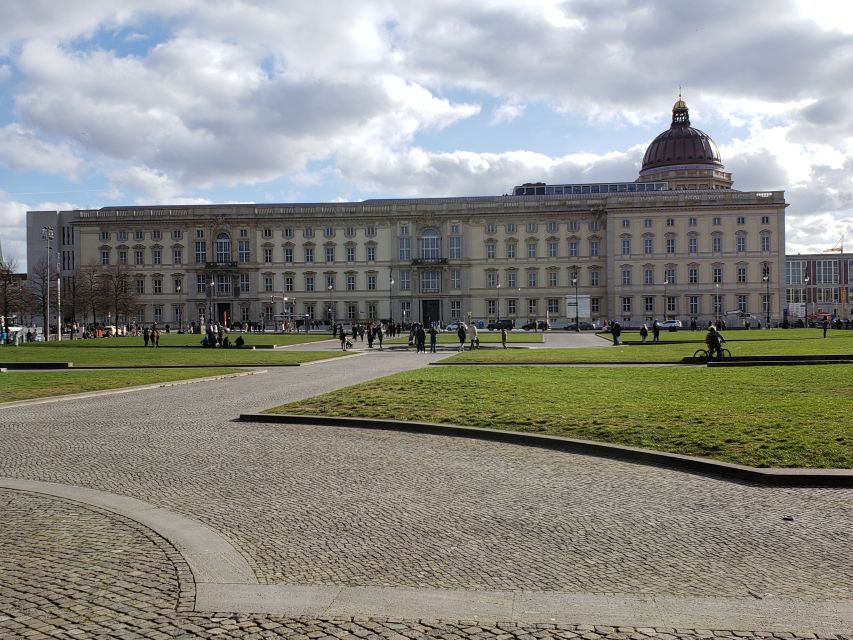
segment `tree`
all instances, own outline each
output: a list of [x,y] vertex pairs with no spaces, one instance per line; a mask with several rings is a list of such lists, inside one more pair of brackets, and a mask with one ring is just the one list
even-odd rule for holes
[[103,298],[114,314],[115,324],[119,327],[119,318],[123,316],[126,325],[131,315],[135,312],[138,305],[135,293],[131,285],[131,275],[126,264],[116,264],[103,267],[99,278]]
[[5,262],[0,257],[0,313],[3,319],[3,329],[8,330],[13,317],[17,317],[19,325],[23,320],[24,297],[23,277],[15,273],[18,263],[13,259]]
[[99,314],[105,319],[106,312],[109,307],[104,295],[104,288],[102,275],[103,269],[99,263],[93,262],[74,272],[75,285],[75,294],[79,302],[83,323],[87,323],[88,313],[91,312],[91,322],[96,324]]
[[36,263],[29,273],[25,293],[25,305],[34,316],[41,313],[45,339],[50,335],[48,302],[55,299],[55,280],[51,278],[48,260],[42,256]]

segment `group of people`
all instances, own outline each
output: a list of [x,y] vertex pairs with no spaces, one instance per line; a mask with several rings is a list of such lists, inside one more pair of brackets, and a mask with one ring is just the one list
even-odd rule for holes
[[[386,334],[386,329],[382,323],[375,323],[369,322],[366,324],[354,324],[349,335],[344,329],[343,325],[333,324],[332,329],[333,335],[339,336],[342,350],[346,350],[352,347],[357,340],[363,342],[367,337],[368,348],[373,348],[375,342],[378,342],[380,350],[383,348],[383,340]],[[348,339],[351,334],[352,340]]]

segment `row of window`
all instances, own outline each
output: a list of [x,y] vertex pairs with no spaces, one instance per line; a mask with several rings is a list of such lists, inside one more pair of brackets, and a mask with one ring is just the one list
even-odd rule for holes
[[[703,296],[697,295],[685,295],[686,309],[680,308],[678,296],[666,296],[664,302],[664,312],[668,314],[680,314],[685,313],[691,316],[697,316],[709,312],[716,316],[721,316],[732,309],[727,308],[725,295],[709,295],[711,305],[708,310],[703,309]],[[622,296],[620,299],[622,320],[631,320],[635,309],[635,298],[631,296]],[[660,311],[656,306],[656,296],[642,296],[641,303],[641,312],[649,316],[654,316]],[[734,300],[737,311],[744,313],[755,312],[755,308],[750,309],[750,300],[752,296],[748,294],[736,294]],[[759,298],[761,313],[767,313],[770,309],[772,295],[760,294]]]
[[[785,284],[791,286],[801,285],[805,286],[823,284],[840,284],[841,280],[842,259],[833,259],[813,260],[814,270],[810,277],[808,267],[808,261],[802,260],[786,260]],[[848,259],[847,264],[847,274],[853,274],[853,259]]]
[[[131,232],[127,230],[120,230],[115,232],[117,241],[127,241],[131,239],[138,241],[144,241],[148,232],[151,240],[156,241],[163,240],[162,230],[135,230]],[[336,236],[336,229],[332,227],[327,227],[322,230],[323,237],[331,238]],[[301,230],[303,237],[308,238],[315,237],[315,228],[308,227]],[[356,237],[357,231],[355,227],[347,227],[342,230],[345,237]],[[171,240],[182,240],[184,230],[176,229],[171,231]],[[291,238],[295,237],[295,230],[291,227],[282,229],[282,237]],[[262,238],[274,238],[274,229],[265,227],[261,232]],[[111,231],[101,230],[99,236],[101,241],[110,241],[112,235]],[[365,236],[372,237],[377,234],[375,226],[369,226],[364,229]],[[195,239],[205,238],[205,229],[195,229]],[[249,230],[244,228],[238,231],[239,238],[249,238]],[[228,234],[223,232],[217,235],[217,240],[223,238],[229,238]]]
[[[735,251],[742,254],[748,250],[747,235],[736,235],[735,240]],[[723,237],[716,235],[711,237],[711,252],[720,254],[723,250]],[[687,238],[687,252],[692,255],[699,252],[699,238],[691,236]],[[643,255],[652,255],[655,251],[653,237],[643,237]],[[666,237],[665,242],[665,253],[672,254],[677,253],[677,242],[675,237]],[[621,238],[621,255],[632,255],[632,238]],[[771,251],[771,239],[769,234],[764,233],[760,237],[760,251],[765,252]]]
[[[130,250],[121,247],[116,250],[118,264],[131,264],[129,257],[133,256],[133,265],[145,265],[146,249],[133,249],[131,255]],[[227,263],[232,261],[230,242],[217,240],[215,251],[215,262],[220,263]],[[195,264],[205,264],[208,260],[207,241],[196,241],[194,247]],[[251,262],[250,242],[241,240],[238,244],[237,263],[246,264]],[[159,248],[150,248],[150,264],[155,265],[163,264],[163,250]],[[172,251],[172,264],[179,265],[184,263],[183,247],[174,247]],[[345,246],[344,253],[346,262],[356,262],[357,254],[357,246]],[[323,247],[323,254],[326,262],[336,262],[336,246]],[[303,250],[304,263],[311,263],[315,262],[315,247],[305,246]],[[377,259],[376,246],[365,246],[365,260],[374,263]],[[273,247],[264,247],[262,251],[264,264],[273,264]],[[294,263],[294,248],[285,246],[283,254],[284,263]],[[112,249],[101,248],[101,265],[110,265]]]

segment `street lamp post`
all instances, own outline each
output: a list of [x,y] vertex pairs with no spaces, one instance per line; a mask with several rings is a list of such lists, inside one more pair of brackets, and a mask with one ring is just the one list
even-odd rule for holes
[[389,322],[389,327],[393,322],[393,303],[392,298],[393,286],[395,282],[392,274],[389,281],[389,316],[388,314]]
[[664,281],[664,320],[668,320],[668,287],[669,281],[667,276]]
[[764,273],[762,277],[766,285],[765,309],[766,313],[766,319],[765,328],[768,329],[770,328],[770,294],[769,289],[770,283],[769,268],[766,264],[764,268]]
[[46,296],[46,306],[45,325],[44,332],[46,341],[50,340],[50,330],[49,326],[50,316],[50,281],[51,242],[54,237],[54,229],[50,226],[44,226],[42,229],[42,239],[46,241],[46,259],[45,261],[47,272],[45,280]]
[[805,324],[806,328],[808,326],[809,304],[808,285],[810,281],[810,276],[806,275],[803,280],[805,287],[805,312],[806,310]]
[[497,292],[497,320],[500,321],[500,294],[501,286],[502,286],[499,282],[496,286]]
[[175,320],[177,321],[178,325],[178,330],[180,333],[183,329],[183,317],[181,301],[181,295],[182,287],[179,281],[175,287],[178,298],[177,312]]
[[578,300],[579,302],[578,289],[578,274],[575,270],[572,274],[571,281],[575,291],[575,331],[578,332],[580,331],[579,326],[579,307]]
[[334,326],[334,297],[333,299],[334,288],[333,284],[328,285],[328,290],[330,295],[330,299],[329,316],[332,323]]
[[213,301],[215,282],[213,279],[213,276],[211,276],[211,280],[209,283],[209,296],[208,319],[208,324],[212,323],[214,315],[213,314]]

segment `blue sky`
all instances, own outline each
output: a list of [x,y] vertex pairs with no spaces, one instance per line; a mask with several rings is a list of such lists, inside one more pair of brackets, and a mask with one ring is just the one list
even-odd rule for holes
[[45,0],[6,0],[0,7],[0,238],[4,255],[25,268],[25,211],[138,204],[363,200],[369,198],[502,194],[524,181],[570,182],[634,180],[647,144],[668,126],[680,85],[691,110],[691,123],[714,138],[738,190],[786,190],[788,252],[821,251],[834,245],[844,233],[853,247],[853,42],[853,6],[843,0],[777,1],[771,14],[765,2],[736,0],[700,3],[665,0],[534,0],[349,2],[326,0],[79,0],[71,4]]

